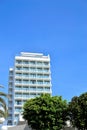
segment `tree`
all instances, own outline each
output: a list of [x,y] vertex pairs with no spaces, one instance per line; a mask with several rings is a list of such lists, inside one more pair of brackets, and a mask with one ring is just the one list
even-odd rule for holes
[[[2,92],[0,92],[0,118],[4,117],[2,118],[6,119],[8,115],[7,105],[5,100],[4,97],[8,97],[8,95]],[[1,85],[0,87],[2,87]],[[0,123],[2,123],[1,121]]]
[[87,92],[82,94],[78,97],[73,97],[70,103],[69,104],[69,113],[71,122],[73,126],[78,128],[80,130],[87,130]]
[[27,120],[29,126],[30,124],[32,128],[36,130],[60,130],[65,124],[66,119],[67,121],[67,112],[66,114],[67,107],[67,103],[64,99],[63,101],[61,96],[56,96],[52,97],[48,94],[44,94],[39,97],[33,98],[35,99],[30,99],[24,104],[23,109],[23,117],[26,121]]

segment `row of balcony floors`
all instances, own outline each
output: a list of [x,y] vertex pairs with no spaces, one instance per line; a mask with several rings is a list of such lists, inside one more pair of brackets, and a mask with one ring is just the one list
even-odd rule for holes
[[[22,67],[18,67],[14,69],[16,70],[13,72],[26,72],[27,70],[28,74],[30,72],[34,73],[32,72],[39,73],[50,73],[50,69],[48,68],[32,68],[32,69],[27,67],[23,68]],[[10,73],[10,75],[13,75],[13,73]]]
[[40,91],[47,91],[45,90],[49,91],[50,90],[52,85],[51,86],[51,82],[50,84],[15,84],[15,86],[9,86],[9,90],[8,88],[9,92],[12,92],[13,90],[16,91],[28,91],[26,92],[35,91],[33,92]]
[[21,91],[17,90],[19,91],[15,91],[15,93],[9,92],[9,101],[12,101],[13,99],[13,93],[14,95],[14,99],[22,99],[20,100],[24,99],[33,98],[39,96],[43,93],[47,93],[52,94],[52,90],[50,89],[48,90],[44,91],[46,90],[42,91],[30,91],[32,92],[28,91],[24,91],[26,92],[19,90]]
[[51,78],[50,74],[42,74],[30,73],[32,74],[26,73],[16,73],[14,77],[13,76],[9,76],[9,79],[10,81],[14,79],[12,78],[19,79],[17,78],[21,79],[19,78],[24,79],[51,79]]
[[28,79],[30,80],[26,79],[21,80],[23,79],[17,79],[13,82],[12,82],[13,81],[9,82],[9,86],[11,84],[12,86],[12,83],[16,84],[14,85],[19,84],[25,84],[32,85],[30,84],[34,85],[32,84],[38,85],[42,84],[43,85],[47,85],[45,84],[50,85],[51,85],[51,84],[50,80],[33,80],[35,79],[32,80]]
[[[51,92],[51,88],[50,87],[40,88],[31,89],[29,88],[23,88],[19,87],[21,88],[15,88],[14,92],[15,94],[18,93],[24,93],[25,94],[30,93],[28,94],[32,93],[30,94],[34,93],[38,93],[45,92],[43,93],[47,92]],[[13,89],[9,90],[8,94],[11,95],[13,95],[13,90],[11,90]]]
[[[18,68],[19,69],[15,69],[15,71],[14,71],[17,76],[17,73],[24,73],[25,74],[26,72],[26,76],[28,74],[35,74],[39,75],[40,74],[45,74],[43,75],[47,74],[51,74],[51,71],[48,69],[40,69],[42,70],[36,69],[30,69]],[[11,77],[11,74],[10,75]]]
[[18,61],[16,59],[15,64],[16,65],[26,65],[37,66],[35,65],[40,66],[50,66],[50,65],[49,61],[44,62],[46,61],[22,61],[24,60]]
[[10,85],[9,83],[9,90],[14,89],[14,91],[19,89],[20,91],[20,89],[25,90],[31,91],[36,90],[34,91],[39,90],[37,91],[45,89],[49,90],[47,89],[51,88],[52,84],[50,83],[45,83],[45,84],[42,82],[38,84],[34,83],[36,84],[32,83],[28,84],[30,83],[15,83],[13,86],[12,82]]

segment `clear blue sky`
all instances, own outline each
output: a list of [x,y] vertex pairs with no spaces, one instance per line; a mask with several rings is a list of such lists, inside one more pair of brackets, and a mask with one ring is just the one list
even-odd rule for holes
[[8,88],[8,77],[9,67],[12,67],[14,62],[14,56],[22,51],[33,52],[40,52],[45,54],[46,55],[50,54],[51,60],[52,82],[53,97],[55,95],[60,95],[64,97],[62,98],[69,100],[74,96],[78,96],[82,93],[87,91],[87,0],[0,0],[0,84],[2,84],[5,86],[5,90],[3,91],[7,92]]

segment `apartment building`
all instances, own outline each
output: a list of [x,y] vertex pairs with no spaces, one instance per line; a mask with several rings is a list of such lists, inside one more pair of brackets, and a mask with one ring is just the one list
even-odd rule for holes
[[8,121],[8,125],[17,125],[19,117],[20,112],[21,113],[23,105],[26,101],[27,99],[36,98],[34,97],[39,96],[43,93],[49,93],[51,96],[52,92],[51,86],[52,88],[51,81],[51,77],[50,60],[50,56],[48,55],[46,56],[41,53],[33,53],[21,52],[19,56],[15,56],[14,64],[13,68],[10,68],[9,71],[9,83],[8,92],[10,99],[9,97],[8,106],[9,114]]

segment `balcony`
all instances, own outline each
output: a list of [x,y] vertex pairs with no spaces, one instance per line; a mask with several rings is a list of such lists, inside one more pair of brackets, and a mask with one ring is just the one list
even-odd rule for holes
[[12,114],[12,110],[8,110],[8,113],[11,114]]
[[9,100],[9,102],[13,100],[12,98],[7,99]]
[[11,108],[12,108],[12,104],[9,104],[8,107]]
[[12,120],[12,117],[8,117],[8,120]]
[[9,90],[8,94],[11,95],[13,94],[12,91]]

